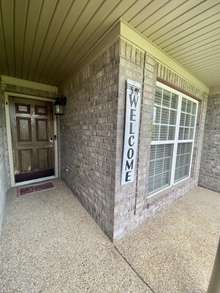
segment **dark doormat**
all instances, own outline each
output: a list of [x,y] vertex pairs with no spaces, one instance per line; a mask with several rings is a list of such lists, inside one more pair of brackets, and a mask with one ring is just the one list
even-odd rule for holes
[[30,193],[42,191],[48,190],[52,188],[54,188],[54,186],[52,182],[47,182],[43,183],[35,185],[31,185],[23,187],[21,187],[17,188],[17,196],[19,197]]

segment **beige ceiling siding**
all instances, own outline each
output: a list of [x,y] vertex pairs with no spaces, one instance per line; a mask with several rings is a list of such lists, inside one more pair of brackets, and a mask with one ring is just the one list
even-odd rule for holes
[[[182,55],[188,52],[191,52],[196,48],[204,46],[207,44],[216,40],[219,39],[219,32],[216,33],[216,30],[209,34],[209,38],[207,40],[207,33],[204,34],[197,38],[196,39],[197,40],[195,43],[195,39],[191,39],[192,40],[186,43],[187,44],[182,44],[182,46],[179,46],[179,50],[169,50],[168,53],[172,52],[172,56],[176,57],[175,58],[179,56],[184,56]],[[216,28],[219,29],[220,29],[220,27]]]
[[97,31],[101,27],[105,28],[104,23],[109,14],[109,11],[111,11],[112,7],[117,7],[120,2],[119,0],[114,0],[110,2],[106,1],[102,3],[100,8],[97,12],[96,17],[91,18],[91,21],[79,35],[77,40],[73,42],[71,46],[63,60],[65,60],[65,62],[60,62],[61,73],[69,70],[69,65],[73,63],[71,60],[75,60],[74,64],[75,62],[76,64],[77,59],[80,55],[81,49],[82,51],[85,47],[87,51],[89,46],[89,42],[90,38],[94,43],[94,35],[96,35]]
[[[188,0],[182,1],[183,0],[180,0],[176,1],[170,1],[164,6],[165,5],[160,6],[160,8],[150,14],[150,16],[146,17],[144,21],[137,27],[140,32],[146,34],[144,35],[149,36],[153,31],[158,29],[158,24],[162,21],[164,21],[164,23],[167,23],[167,21],[173,18],[177,13],[183,9],[185,4]],[[160,25],[159,25],[160,28],[162,26]]]
[[220,51],[218,47],[216,48],[211,49],[204,51],[206,52],[197,53],[199,54],[195,55],[193,59],[187,60],[182,61],[182,64],[188,65],[193,69],[195,66],[208,63],[207,61],[209,60],[213,60],[213,57],[215,57],[215,62],[219,61],[217,60],[218,56],[220,56]]
[[0,4],[0,51],[2,55],[2,58],[0,58],[0,69],[1,71],[7,73],[5,74],[9,74],[8,69],[9,68],[8,63],[7,51],[5,47],[5,37],[3,29],[3,22],[2,15],[1,10],[2,12],[1,5],[1,1]]
[[220,92],[220,86],[215,86],[217,87],[211,87],[210,90],[210,98],[212,95],[219,94]]
[[15,75],[17,76],[21,76],[22,72],[22,66],[23,54],[25,39],[25,35],[27,24],[27,19],[29,7],[29,1],[27,0],[19,0],[21,1],[16,1],[14,2],[15,6],[15,30],[14,34],[15,52],[16,59],[15,70]]
[[[199,72],[201,72],[200,74],[202,75],[207,73],[207,71],[209,71],[211,67],[212,71],[212,75],[210,75],[211,79],[213,77],[215,72],[217,71],[215,70],[219,70],[220,62],[219,60],[218,62],[212,63],[210,63],[206,65],[205,64],[201,67],[203,68],[199,68],[200,70],[202,69],[202,71]],[[198,70],[198,67],[197,69],[195,70]]]
[[[202,69],[218,61],[219,56],[217,52],[220,48],[220,0],[0,0],[0,74],[8,74],[22,78],[44,82],[57,83],[66,78],[74,70],[118,20],[122,18],[144,36],[152,41],[180,63],[184,65],[197,76],[202,76],[204,82],[209,81],[212,87],[214,81],[210,81],[211,68],[202,74]],[[219,83],[220,81],[220,68],[219,70]]]
[[[197,61],[201,61],[200,62],[200,65],[199,62],[196,62],[198,63],[192,65],[192,71],[196,72],[197,71],[203,71],[201,70],[205,67],[210,67],[214,64],[218,64],[220,59],[220,56],[219,51],[218,53],[211,56],[205,58],[205,61],[204,58],[203,58]],[[213,59],[214,56],[215,62]]]
[[[77,60],[76,64],[79,64],[83,58],[89,54],[92,48],[96,46],[97,43],[101,41],[108,31],[112,26],[112,24],[116,24],[122,16],[123,16],[128,12],[132,10],[136,5],[137,1],[135,0],[121,0],[114,6],[113,6],[99,27],[92,32],[88,39],[84,40],[84,44],[76,51],[75,55]],[[126,5],[126,9],[124,9],[125,7]],[[95,42],[93,41],[96,40]]]
[[30,1],[28,13],[27,22],[25,33],[24,48],[24,50],[23,57],[21,61],[22,65],[22,72],[21,77],[25,79],[29,78],[28,77],[28,70],[31,59],[33,49],[33,45],[35,41],[37,31],[40,19],[41,12],[43,8],[43,0],[37,0],[39,1],[31,0]]
[[138,0],[133,3],[135,4],[131,6],[133,7],[130,7],[127,11],[123,12],[123,17],[128,21],[132,21],[140,12],[151,4],[154,0],[144,0],[146,1],[140,0]]
[[31,60],[29,65],[28,74],[28,79],[31,79],[36,69],[37,64],[38,64],[42,49],[44,45],[44,43],[48,35],[48,32],[52,21],[56,11],[59,1],[57,0],[45,0],[47,1],[43,1],[43,7],[41,13],[39,17],[39,23],[36,34],[36,38],[34,39],[33,46],[33,50],[31,53]]
[[[193,48],[194,55],[194,57],[196,53],[196,57],[202,54],[207,53],[211,54],[210,50],[216,49],[220,47],[220,38],[216,39],[207,43],[203,43],[203,44]],[[181,59],[185,60],[186,62],[188,58],[189,59],[192,60],[192,51],[188,51],[179,55]],[[175,54],[172,56],[176,57]],[[193,59],[196,60],[196,59],[197,58]]]
[[54,62],[51,68],[51,75],[48,76],[53,78],[54,74],[54,72],[58,70],[65,60],[73,46],[78,40],[80,36],[95,16],[100,8],[102,7],[105,1],[106,0],[97,0],[95,1],[90,1],[84,10],[81,16],[75,26],[69,37],[66,42],[59,54],[57,62]]
[[168,39],[161,44],[161,48],[164,49],[168,50],[171,48],[178,48],[179,43],[187,42],[187,39],[191,39],[194,35],[195,34],[204,31],[210,30],[210,29],[213,24],[213,28],[214,28],[219,25],[219,21],[220,5],[214,9],[209,11],[210,15],[205,17],[205,15],[199,17],[192,20],[188,22],[183,26],[177,28],[170,32],[169,37]]
[[177,17],[172,18],[167,22],[159,28],[152,33],[149,37],[154,42],[158,45],[162,45],[166,40],[172,37],[172,35],[177,33],[177,31],[183,31],[187,25],[187,23],[197,16],[203,11],[207,9],[207,8],[211,6],[211,0],[208,4],[206,0],[196,0],[188,2],[187,1],[188,7],[185,7],[185,10],[180,9],[179,13],[175,16]]
[[51,52],[52,47],[56,39],[67,16],[74,2],[75,1],[63,0],[59,1],[55,11],[49,27],[48,28],[47,37],[46,35],[45,40],[42,45],[40,53],[36,67],[34,73],[34,79],[37,79],[39,74],[40,68],[44,67],[44,65],[48,56],[49,52]]
[[166,0],[162,1],[158,0],[153,0],[155,1],[151,1],[149,5],[148,5],[140,11],[139,12],[133,19],[127,21],[135,28],[137,28],[142,25],[141,24],[145,22],[145,20],[156,14],[158,11],[166,6],[166,4],[170,2],[170,0]]
[[200,80],[206,80],[206,82],[210,84],[219,85],[219,65],[218,68],[212,68],[211,66],[212,73],[211,75],[209,74],[210,70],[210,66],[209,69],[207,71],[201,72],[198,74],[198,78],[200,78]]
[[[62,64],[63,71],[64,73],[62,77],[62,79],[66,76],[68,76],[71,72],[71,60],[75,59],[76,60],[75,65],[76,63],[76,67],[80,62],[80,58],[79,60],[80,55],[84,56],[84,54],[90,50],[95,45],[94,38],[98,40],[99,40],[112,25],[113,24],[117,22],[123,14],[124,13],[132,9],[133,6],[136,2],[136,0],[124,0],[119,2],[118,2],[107,15],[104,19],[101,25],[97,26],[95,30],[93,30],[93,34],[91,31],[89,38],[83,38],[84,42],[81,47],[78,47],[76,43],[75,45],[76,46],[71,49],[73,50],[69,52],[69,56],[67,56],[67,60]],[[125,11],[125,4],[127,8]],[[73,57],[76,56],[75,58]]]
[[[55,55],[55,49],[57,49],[57,45],[60,39],[60,45],[61,45],[65,42],[59,37],[63,36],[62,37],[64,40],[69,30],[72,25],[72,20],[77,18],[76,16],[78,11],[78,14],[80,10],[76,8],[76,1],[72,0],[69,5],[65,15],[59,19],[63,20],[62,21],[59,28],[55,34],[51,34],[51,43],[47,46],[45,46],[45,50],[43,51],[41,61],[40,59],[41,64],[38,68],[38,71],[34,73],[36,77],[36,79],[41,79],[45,80],[44,76],[43,75],[47,68],[48,71],[49,65],[49,63]],[[57,30],[54,28],[50,29],[53,30]],[[81,5],[83,4],[81,0]]]
[[[80,53],[85,47],[87,51],[90,43],[91,45],[90,41],[94,42],[93,36],[97,33],[97,30],[99,30],[101,35],[106,29],[106,27],[104,24],[107,18],[108,18],[109,12],[112,8],[113,7],[117,7],[120,2],[119,0],[113,0],[110,2],[111,1],[106,1],[97,12],[97,13],[96,17],[92,18],[90,23],[82,32],[79,36],[78,40],[75,41],[70,48],[60,65],[61,71],[62,72],[64,72],[64,76],[68,75],[68,72],[71,72],[71,60],[75,59],[75,64],[78,60],[79,55],[80,57]],[[100,30],[100,28],[101,27],[103,27],[103,30]]]
[[74,29],[78,21],[89,2],[89,0],[85,0],[77,1],[78,0],[74,1],[73,6],[71,7],[69,12],[63,23],[58,35],[57,35],[52,47],[48,54],[47,59],[44,64],[43,68],[41,69],[40,74],[44,78],[48,79],[48,76],[51,71],[51,68],[55,61],[56,60],[57,61],[59,55],[66,43],[70,35]]
[[4,34],[5,36],[5,47],[7,52],[8,60],[8,73],[11,75],[15,75],[15,66],[16,62],[14,46],[14,2],[12,1],[1,1],[2,17]]

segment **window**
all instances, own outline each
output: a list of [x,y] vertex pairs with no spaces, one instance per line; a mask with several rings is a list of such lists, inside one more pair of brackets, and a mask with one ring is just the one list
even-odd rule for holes
[[158,82],[157,84],[155,96],[154,107],[152,131],[152,139],[150,155],[149,183],[148,188],[149,193],[154,193],[172,185],[181,180],[190,176],[190,172],[192,157],[195,132],[195,128],[198,102],[191,98]]

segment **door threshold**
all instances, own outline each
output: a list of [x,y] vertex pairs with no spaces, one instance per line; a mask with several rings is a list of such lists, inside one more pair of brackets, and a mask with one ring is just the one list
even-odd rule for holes
[[41,182],[49,180],[58,178],[58,177],[53,175],[53,176],[44,177],[36,179],[30,180],[25,181],[17,183],[14,184],[13,187],[22,186],[35,183]]

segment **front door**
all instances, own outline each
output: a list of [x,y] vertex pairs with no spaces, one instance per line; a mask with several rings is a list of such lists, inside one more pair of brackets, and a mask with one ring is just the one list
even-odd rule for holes
[[11,124],[12,142],[15,183],[54,175],[54,137],[53,104],[50,102],[21,98],[16,98],[12,97],[9,99]]

